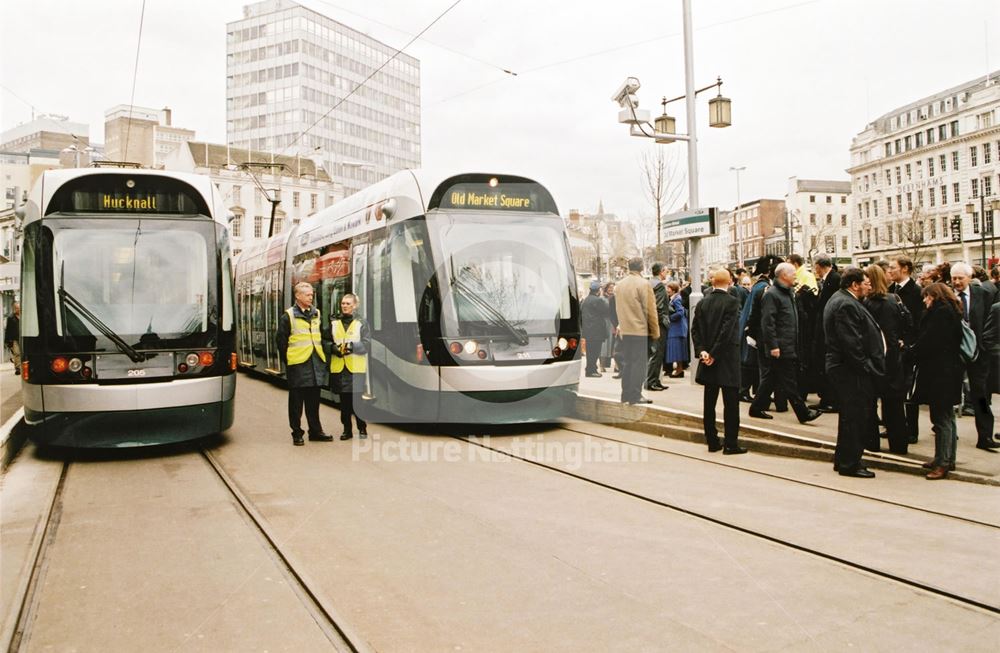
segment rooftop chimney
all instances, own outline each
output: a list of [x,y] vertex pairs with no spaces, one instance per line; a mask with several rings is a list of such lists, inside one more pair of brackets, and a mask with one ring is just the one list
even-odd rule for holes
[[168,107],[164,107],[162,110],[163,114],[164,126],[171,126],[172,122],[172,110]]

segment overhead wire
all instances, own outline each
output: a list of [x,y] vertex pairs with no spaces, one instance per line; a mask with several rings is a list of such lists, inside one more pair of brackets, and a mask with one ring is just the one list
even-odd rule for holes
[[137,79],[138,65],[141,46],[146,0],[143,0],[141,9],[138,34],[131,92],[124,150],[123,157],[124,162],[128,160],[128,151],[129,141],[134,105],[134,98]]

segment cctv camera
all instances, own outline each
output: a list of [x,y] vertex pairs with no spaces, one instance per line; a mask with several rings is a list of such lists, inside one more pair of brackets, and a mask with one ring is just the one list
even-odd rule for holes
[[[626,106],[626,100],[640,89],[640,83],[638,79],[634,77],[628,77],[610,98],[622,107]],[[637,101],[632,97],[632,105],[637,107]]]

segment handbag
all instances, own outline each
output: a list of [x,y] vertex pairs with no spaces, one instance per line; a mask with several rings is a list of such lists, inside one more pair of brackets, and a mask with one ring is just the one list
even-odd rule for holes
[[966,321],[962,321],[962,337],[960,345],[960,352],[962,359],[966,364],[975,362],[978,356],[976,335]]

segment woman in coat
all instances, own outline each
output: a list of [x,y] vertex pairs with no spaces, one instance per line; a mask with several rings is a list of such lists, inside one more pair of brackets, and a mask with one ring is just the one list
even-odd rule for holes
[[679,284],[675,282],[669,282],[667,286],[669,298],[668,318],[670,323],[667,340],[666,355],[666,363],[674,370],[669,374],[670,378],[682,378],[690,360],[688,345],[688,326],[687,313],[684,307]]
[[[894,294],[888,293],[888,280],[881,266],[873,264],[863,270],[871,283],[871,291],[864,301],[864,305],[875,320],[882,332],[886,343],[886,377],[877,387],[877,400],[881,399],[883,420],[886,426],[890,451],[902,455],[907,454],[909,441],[905,423],[904,402],[907,391],[902,357],[903,343],[910,341],[910,331],[912,327],[912,318],[900,299]],[[879,451],[879,440],[877,424],[873,422],[867,438],[866,448],[873,451]]]
[[952,289],[943,283],[935,282],[922,289],[922,296],[926,310],[921,321],[918,338],[913,347],[916,363],[916,382],[914,401],[928,405],[935,435],[935,457],[923,466],[931,470],[927,475],[928,480],[945,479],[949,470],[954,469],[957,436],[954,407],[962,402],[962,383],[964,370],[960,352],[960,347],[963,335],[961,306]]

